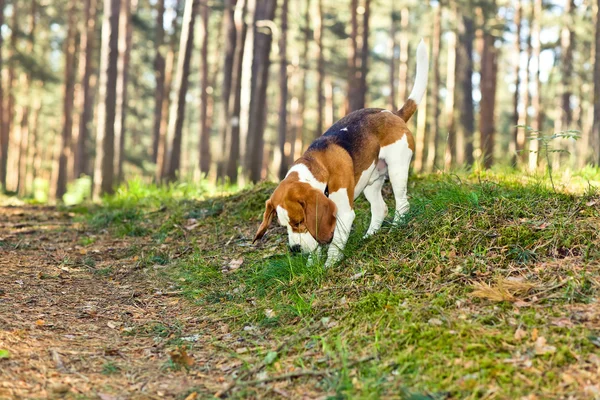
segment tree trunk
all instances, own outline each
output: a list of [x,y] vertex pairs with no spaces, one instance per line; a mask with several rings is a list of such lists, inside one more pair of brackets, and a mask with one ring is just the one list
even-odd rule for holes
[[[359,57],[358,42],[358,17],[357,12],[358,4],[358,0],[351,0],[351,15],[350,52],[348,62],[349,71],[348,82],[348,113],[360,109],[360,104],[359,93],[360,89],[358,61]],[[315,27],[315,41],[318,41],[317,32],[320,36],[321,30],[322,18],[316,18],[315,22],[319,25]],[[317,128],[318,135],[322,134],[321,130]]]
[[40,171],[42,159],[39,143],[39,131],[38,122],[42,107],[42,96],[37,96],[34,100],[32,109],[31,128],[31,146],[32,151],[29,163],[30,167],[27,172],[26,183],[27,187],[33,189],[34,182]]
[[231,183],[237,183],[238,177],[238,168],[240,157],[240,135],[241,101],[242,79],[244,55],[246,45],[247,27],[245,20],[247,8],[247,1],[243,0],[238,5],[234,16],[236,27],[237,36],[236,41],[237,43],[235,52],[232,76],[232,95],[230,114],[231,122],[229,125],[229,131],[227,135],[229,142],[227,148],[229,151],[229,158],[227,162],[226,175]]
[[161,137],[160,135],[163,106],[163,99],[166,94],[167,97],[169,93],[165,93],[165,56],[163,55],[164,37],[165,36],[164,27],[165,0],[157,0],[156,9],[157,13],[155,25],[155,53],[154,66],[156,85],[154,101],[154,116],[152,150],[153,161],[157,164],[158,160],[159,145]]
[[208,118],[207,114],[208,108],[209,64],[208,58],[209,36],[209,27],[210,7],[204,3],[201,7],[202,27],[201,25],[202,42],[202,46],[200,54],[200,97],[200,132],[199,155],[199,163],[200,171],[204,176],[209,174],[211,161],[210,140],[210,131],[208,123]]
[[[541,136],[542,132],[538,132],[542,129],[541,122],[542,117],[541,110],[541,91],[540,70],[539,65],[540,61],[541,45],[540,39],[542,11],[542,0],[534,0],[534,8],[532,16],[532,44],[533,56],[536,60],[535,65],[535,69],[533,74],[535,82],[535,88],[532,100],[532,105],[534,109],[534,114],[531,126],[532,130]],[[528,166],[530,171],[533,171],[537,169],[538,163],[539,141],[531,139],[529,147],[529,159]]]
[[119,44],[118,42],[119,57],[117,67],[117,85],[116,89],[117,97],[115,124],[115,147],[114,168],[117,185],[121,183],[123,178],[123,172],[122,168],[123,164],[126,127],[125,123],[126,119],[127,103],[127,90],[130,54],[132,36],[131,9],[132,0],[122,0],[119,19]]
[[[431,95],[432,95],[432,115],[433,121],[431,131],[427,143],[427,150],[426,171],[431,171],[436,167],[438,160],[437,152],[439,137],[439,114],[440,108],[439,104],[440,88],[440,64],[441,34],[441,6],[438,5],[434,7],[433,29],[432,48],[432,55],[433,83]],[[403,71],[401,69],[400,76],[400,86],[399,91],[401,95],[402,92],[406,93],[406,78],[402,76]],[[400,63],[403,64],[402,57],[402,46]],[[400,101],[406,101],[402,97]]]
[[473,89],[472,81],[474,65],[473,56],[473,43],[475,35],[474,21],[471,17],[464,15],[463,22],[464,32],[461,41],[461,60],[463,60],[461,84],[462,82],[462,105],[460,115],[460,121],[462,128],[464,140],[465,165],[471,166],[474,162],[474,133],[475,129],[474,112]]
[[118,51],[118,41],[120,0],[104,0],[100,65],[99,74],[99,94],[97,115],[98,119],[96,139],[96,155],[94,173],[94,195],[97,199],[100,195],[113,193],[114,173],[114,132]]
[[92,117],[93,97],[92,99],[90,80],[93,72],[92,61],[95,50],[95,31],[97,12],[97,0],[85,0],[84,7],[84,20],[80,40],[80,57],[78,74],[80,78],[79,88],[76,91],[76,104],[77,110],[80,114],[78,118],[78,123],[74,124],[74,130],[76,139],[74,151],[73,176],[78,179],[81,174],[90,174],[86,167],[89,156],[86,146],[89,136],[90,122]]
[[317,81],[317,124],[314,138],[319,137],[323,132],[324,108],[324,92],[325,67],[324,62],[323,39],[323,11],[322,0],[316,0],[316,7],[315,30],[314,32],[316,45],[318,50],[317,61],[317,72],[318,76]]
[[171,106],[169,117],[168,134],[171,144],[167,154],[167,168],[165,176],[166,180],[171,182],[176,180],[180,165],[182,137],[182,133],[185,115],[186,95],[187,94],[191,55],[193,49],[194,37],[194,27],[198,1],[196,0],[186,0],[183,19],[176,73],[174,82],[177,95],[177,99]]
[[482,160],[484,168],[490,168],[493,163],[495,137],[495,125],[494,120],[497,72],[497,52],[494,46],[494,37],[488,32],[484,32],[482,57],[481,66],[481,89],[482,95],[480,107],[480,144],[482,152]]
[[294,154],[294,159],[305,150],[305,142],[307,138],[305,132],[305,116],[307,92],[307,72],[310,68],[309,52],[310,42],[310,20],[311,0],[306,0],[306,7],[304,17],[304,26],[303,47],[302,56],[300,61],[301,71],[301,79],[300,77],[301,90],[299,98],[298,112],[299,116],[298,120],[298,124],[296,128],[296,136],[299,140],[300,144],[297,150],[298,154]]
[[167,153],[168,149],[167,142],[168,119],[170,102],[170,95],[172,87],[172,81],[175,57],[174,42],[171,45],[165,61],[165,72],[164,95],[162,99],[161,122],[160,120],[159,136],[157,152],[156,174],[155,178],[156,182],[161,182],[165,175],[167,167]]
[[13,55],[16,54],[16,46],[19,29],[18,20],[18,12],[19,10],[17,2],[13,2],[12,7],[12,19],[10,47],[9,60],[7,87],[6,94],[6,107],[4,108],[3,129],[3,139],[1,143],[0,156],[0,184],[4,191],[8,190],[7,183],[7,174],[9,162],[9,149],[14,111],[14,95],[13,91],[15,76],[15,63],[12,59]]
[[[445,157],[445,170],[449,171],[452,166],[456,164],[456,159],[457,151],[456,146],[457,142],[456,137],[455,116],[454,109],[455,102],[456,70],[457,43],[456,32],[451,30],[447,32],[448,38],[447,66],[446,87],[445,112],[447,135],[447,139]],[[452,2],[451,20],[456,20],[456,4]]]
[[272,41],[272,32],[270,26],[274,17],[276,5],[276,0],[265,0],[257,2],[254,19],[254,38],[252,70],[252,83],[249,116],[248,131],[245,162],[246,172],[250,181],[256,183],[261,179],[264,145],[264,133],[267,111],[266,94],[268,83],[268,72],[270,64],[270,53]]
[[[5,130],[5,121],[7,116],[4,112],[4,94],[2,78],[3,62],[2,53],[3,39],[0,33],[0,192],[5,190],[6,179],[7,153],[8,136]],[[4,0],[0,0],[0,28],[4,23]]]
[[278,175],[280,180],[284,179],[288,169],[288,164],[289,154],[286,154],[287,130],[288,130],[287,117],[288,89],[288,77],[287,70],[288,66],[287,51],[288,7],[288,0],[282,0],[279,46],[280,60],[279,80],[280,98],[279,111],[278,130],[279,158],[280,158]]
[[218,143],[217,164],[217,175],[218,179],[222,179],[225,174],[225,164],[228,159],[228,151],[227,144],[229,143],[228,132],[228,128],[231,122],[229,113],[230,113],[232,78],[237,36],[234,15],[236,3],[243,0],[226,0],[225,4],[223,24],[223,34],[225,38],[223,73],[221,92],[222,110],[220,118],[220,131]]
[[365,0],[365,4],[363,17],[362,36],[361,63],[359,86],[359,101],[357,105],[360,109],[364,108],[367,100],[367,91],[368,93],[367,84],[368,67],[369,53],[369,32],[370,4],[370,0]]
[[388,102],[388,106],[390,110],[397,110],[398,108],[396,100],[396,87],[395,83],[396,65],[396,22],[394,12],[394,8],[392,4],[392,9],[390,15],[390,32],[388,40],[388,52],[390,56],[389,67],[390,67],[389,74],[390,90],[390,94]]
[[600,165],[600,0],[598,0],[596,7],[595,45],[594,43],[595,54],[594,73],[593,71],[594,81],[594,102],[593,123],[591,136],[593,141],[594,157],[592,161],[596,166]]
[[[400,46],[399,63],[398,90],[399,104],[403,104],[406,100],[408,95],[408,66],[409,38],[408,34],[410,29],[409,24],[409,18],[410,16],[408,8],[402,8],[401,12],[400,29]],[[433,56],[435,56],[436,46],[436,39],[435,34],[441,31],[440,22],[441,24],[441,7],[439,4],[435,6],[434,15],[434,23]],[[438,96],[434,90],[434,99]],[[438,43],[438,58],[439,56],[439,41]],[[438,114],[435,112],[434,116]],[[440,36],[441,32],[437,35]]]
[[56,183],[56,199],[60,201],[65,193],[68,174],[68,163],[69,159],[72,155],[72,142],[73,118],[74,90],[75,76],[74,71],[76,59],[76,42],[75,37],[76,31],[75,16],[77,0],[70,0],[69,4],[68,19],[68,30],[65,45],[65,87],[63,107],[63,127],[61,139],[61,151],[59,156],[57,182]]
[[517,166],[518,154],[523,151],[522,144],[519,139],[519,133],[521,129],[517,127],[519,123],[519,117],[520,75],[521,68],[520,67],[521,41],[522,0],[516,0],[515,11],[515,18],[514,23],[516,27],[514,46],[515,64],[514,68],[515,80],[515,91],[513,97],[513,126],[514,124],[512,139],[509,146],[509,152],[512,157],[512,165]]
[[520,97],[522,98],[523,108],[523,112],[519,114],[518,125],[522,127],[518,129],[516,143],[517,141],[517,147],[522,149],[522,152],[517,155],[518,164],[526,165],[528,157],[526,150],[526,135],[527,129],[524,127],[529,126],[529,115],[528,115],[530,104],[530,91],[529,87],[530,81],[530,70],[532,55],[532,32],[531,25],[534,17],[533,12],[533,4],[531,10],[531,14],[529,24],[529,30],[527,38],[527,57],[524,80],[521,86],[521,92]]

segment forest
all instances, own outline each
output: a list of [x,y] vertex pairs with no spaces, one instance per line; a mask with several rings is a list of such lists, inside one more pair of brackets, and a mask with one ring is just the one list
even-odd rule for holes
[[[598,164],[600,155],[600,83],[598,3],[588,0],[549,0],[392,2],[348,0],[348,4],[308,0],[245,0],[207,1],[159,0],[1,1],[2,50],[0,185],[5,192],[44,201],[61,201],[69,189],[70,200],[113,192],[120,184],[134,178],[160,183],[178,181],[241,184],[281,178],[312,140],[345,114],[367,106],[396,110],[404,103],[414,77],[414,52],[421,37],[426,41],[431,59],[429,86],[412,128],[417,140],[413,170],[423,172],[503,166],[535,172],[550,162],[554,170],[576,170]],[[543,157],[545,138],[552,141],[551,157]]]
[[[600,0],[0,0],[0,399],[372,399],[440,400],[447,399],[600,399]],[[295,210],[274,205],[283,176],[313,141],[348,113],[367,107],[396,111],[407,101],[412,114],[422,76],[429,76],[425,95],[407,126],[416,140],[413,153],[405,133],[392,146],[361,144],[315,163],[373,154],[362,196],[353,199],[348,189],[328,183],[299,192]],[[292,234],[313,240],[309,255],[293,251]],[[404,123],[394,115],[373,110],[358,115],[375,115],[396,127]],[[341,177],[354,159],[333,170]],[[429,59],[428,73],[421,67],[425,48]],[[393,158],[391,148],[404,164],[394,170]]]

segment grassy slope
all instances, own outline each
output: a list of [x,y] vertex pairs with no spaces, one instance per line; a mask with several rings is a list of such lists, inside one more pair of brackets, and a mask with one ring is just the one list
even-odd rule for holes
[[[268,360],[265,370],[247,379],[271,377],[299,369],[326,372],[323,376],[299,378],[284,390],[366,398],[385,398],[391,396],[474,398],[484,397],[515,398],[533,393],[543,398],[568,396],[589,397],[600,396],[600,311],[597,299],[600,287],[600,197],[594,189],[580,195],[551,192],[545,183],[518,183],[514,177],[489,175],[484,177],[428,176],[410,180],[411,212],[404,225],[393,229],[386,223],[380,233],[367,240],[360,239],[369,223],[368,203],[363,199],[357,200],[357,220],[346,252],[347,258],[339,266],[326,271],[319,265],[307,267],[304,258],[287,253],[285,231],[275,226],[257,247],[250,243],[262,215],[263,206],[274,186],[266,183],[247,191],[200,200],[203,190],[183,187],[159,190],[135,185],[88,214],[89,225],[98,229],[107,227],[116,235],[146,236],[156,244],[140,255],[140,266],[163,266],[176,291],[200,305],[211,322],[203,334],[214,335],[214,351],[229,353],[232,360],[239,360],[241,372]],[[241,385],[234,390],[235,396],[262,395],[281,382],[267,385]],[[241,268],[228,270],[232,260],[244,259]],[[278,354],[269,352],[284,343]],[[371,355],[377,359],[360,362]]]

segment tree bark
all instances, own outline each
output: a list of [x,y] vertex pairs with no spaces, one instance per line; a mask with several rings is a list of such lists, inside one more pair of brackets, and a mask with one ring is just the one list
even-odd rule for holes
[[526,151],[526,134],[527,130],[526,126],[529,126],[529,114],[530,100],[531,98],[529,86],[530,82],[530,69],[533,50],[532,45],[532,30],[531,28],[534,16],[533,13],[533,4],[531,7],[531,12],[529,24],[529,30],[527,38],[527,51],[526,55],[527,57],[524,80],[521,86],[521,92],[520,97],[522,98],[523,108],[523,112],[519,114],[518,124],[520,127],[517,132],[517,147],[522,149],[522,152],[518,154],[517,161],[518,159],[518,164],[526,165],[528,161],[528,154]]
[[370,4],[370,0],[365,0],[365,4],[363,16],[362,35],[361,64],[359,86],[359,101],[357,105],[360,109],[364,108],[367,100],[367,78],[368,72],[369,50],[369,34]]
[[474,23],[472,17],[463,14],[463,22],[464,32],[461,41],[461,46],[462,50],[461,57],[463,61],[461,82],[462,86],[462,105],[460,115],[460,121],[462,128],[464,139],[464,144],[465,164],[471,166],[474,162],[474,136],[475,126],[473,92],[473,88],[472,79],[474,66],[473,55],[473,43],[475,35]]
[[208,29],[210,13],[210,7],[204,3],[201,7],[202,27],[201,25],[202,42],[202,46],[200,54],[200,97],[200,132],[199,155],[199,162],[200,172],[204,175],[209,175],[211,160],[210,137],[210,132],[207,113],[208,107],[209,67],[208,53],[209,41],[209,29]]
[[58,162],[58,172],[56,186],[56,199],[60,201],[66,192],[66,186],[68,174],[68,163],[69,159],[72,155],[72,141],[74,93],[75,76],[74,71],[76,59],[76,46],[75,35],[76,31],[75,16],[77,0],[70,0],[69,4],[68,19],[68,30],[65,45],[65,83],[63,109],[63,127],[61,139],[61,150]]
[[497,51],[494,45],[494,37],[488,32],[484,32],[482,57],[481,66],[481,89],[482,95],[480,109],[480,144],[482,152],[482,160],[484,168],[490,168],[493,163],[495,138],[495,125],[494,121],[497,73]]
[[518,154],[523,151],[522,144],[519,139],[519,132],[522,130],[516,126],[518,126],[520,117],[519,112],[520,90],[520,70],[521,40],[522,0],[516,0],[515,11],[515,16],[514,23],[516,28],[514,45],[515,63],[514,69],[515,79],[515,91],[513,97],[513,126],[514,124],[512,139],[509,146],[509,152],[512,157],[512,165],[517,166]]
[[15,103],[13,90],[15,77],[15,62],[11,59],[17,50],[16,47],[18,32],[19,32],[18,17],[19,8],[17,3],[13,1],[12,10],[12,19],[10,47],[10,51],[8,59],[8,75],[6,95],[6,106],[4,109],[3,132],[4,137],[1,143],[0,154],[0,184],[5,192],[8,190],[7,181],[7,174],[9,162],[9,146],[11,138],[11,134]]
[[[439,114],[440,108],[439,104],[440,82],[440,64],[441,34],[441,7],[439,4],[434,8],[432,50],[432,68],[433,72],[432,101],[432,115],[433,121],[431,131],[427,143],[427,158],[425,166],[426,171],[432,171],[436,166],[438,162],[438,152],[437,152],[439,137]],[[406,80],[401,69],[400,76],[400,93],[404,92],[404,97],[406,92]],[[401,56],[400,63],[403,64],[402,57],[403,50],[401,48]]]
[[90,82],[93,71],[92,61],[95,50],[95,31],[97,12],[97,0],[85,0],[84,7],[84,19],[80,39],[80,52],[79,69],[78,74],[80,77],[79,87],[76,91],[75,101],[78,114],[78,123],[74,123],[74,135],[76,138],[74,149],[73,177],[79,178],[81,174],[90,174],[86,167],[89,156],[86,146],[89,136],[90,123],[93,112],[93,100]]
[[[2,55],[3,39],[2,35],[0,33],[0,191],[5,191],[6,177],[7,155],[8,133],[5,129],[5,120],[9,117],[5,114],[4,101],[4,89],[1,77],[1,72],[3,69],[3,59]],[[0,28],[4,23],[4,0],[0,0]]]
[[[534,75],[535,88],[532,100],[532,105],[534,110],[534,114],[531,126],[532,130],[538,134],[543,134],[539,132],[542,128],[541,123],[542,119],[541,102],[541,91],[540,70],[539,65],[540,61],[541,45],[540,37],[541,29],[542,7],[542,0],[534,0],[534,8],[532,16],[532,44],[533,56],[536,60],[535,65]],[[538,163],[539,141],[535,140],[531,140],[529,144],[529,156],[528,165],[530,172],[537,169]]]
[[[358,62],[359,58],[358,41],[358,16],[357,12],[358,4],[358,0],[351,0],[351,15],[350,52],[348,62],[349,71],[348,82],[348,113],[360,109],[360,94],[359,71],[360,73]],[[320,35],[322,21],[318,17],[316,21],[319,26],[315,26],[315,41],[318,41],[317,32]],[[321,130],[317,129],[318,135],[322,134]]]
[[279,153],[278,157],[280,158],[278,176],[280,180],[284,179],[288,169],[288,164],[289,154],[286,154],[287,132],[288,128],[287,119],[288,89],[288,75],[287,70],[288,66],[287,51],[288,8],[288,0],[282,0],[279,45],[280,62],[279,79],[280,102],[279,107],[278,134],[278,149]]
[[[456,67],[457,55],[457,41],[456,32],[452,30],[447,32],[448,40],[447,65],[446,88],[445,111],[447,135],[447,139],[445,155],[445,170],[448,171],[456,162],[457,151],[456,147],[457,143],[454,106],[455,106]],[[452,3],[450,14],[452,19],[456,20],[456,4]]]
[[261,179],[264,145],[264,132],[266,121],[267,106],[266,101],[266,94],[268,83],[268,72],[270,64],[270,53],[272,42],[272,31],[270,25],[273,21],[277,0],[257,1],[254,20],[254,55],[252,65],[252,82],[249,118],[245,166],[248,177],[251,182],[256,183]]
[[232,88],[230,110],[230,114],[231,122],[228,127],[229,131],[227,135],[229,142],[227,147],[229,150],[229,158],[227,162],[226,175],[231,183],[236,183],[238,179],[238,168],[240,156],[240,130],[242,78],[245,47],[246,46],[247,26],[245,19],[247,8],[247,1],[243,0],[237,5],[234,17],[237,35],[236,41],[237,43],[235,52],[232,76]]
[[395,84],[396,66],[396,23],[393,4],[392,7],[392,11],[390,14],[390,32],[388,40],[388,52],[390,55],[389,68],[390,66],[389,74],[390,90],[390,94],[388,102],[388,106],[390,110],[397,110],[398,108],[396,100],[396,84]]
[[98,119],[96,139],[96,156],[94,172],[94,195],[97,199],[101,195],[114,193],[114,131],[116,96],[117,65],[118,57],[118,41],[120,0],[104,0],[104,14],[102,28],[101,55],[100,61],[99,80]]
[[317,45],[318,52],[317,59],[317,72],[318,76],[317,83],[317,125],[314,137],[318,137],[323,134],[324,109],[325,105],[324,92],[325,68],[323,45],[323,11],[322,0],[316,0],[316,10],[317,16],[315,19],[315,41]]
[[593,141],[594,157],[592,161],[596,166],[600,165],[600,0],[598,0],[596,6],[595,45],[594,43],[595,53],[595,59],[593,77],[594,75],[594,102],[593,123],[591,136]]
[[[296,129],[296,137],[299,138],[300,145],[297,150],[298,153],[302,153],[305,149],[305,142],[307,138],[305,132],[305,116],[307,92],[307,72],[310,68],[309,52],[310,42],[310,20],[311,0],[306,0],[306,7],[304,17],[304,29],[302,58],[300,62],[301,68],[301,79],[300,77],[301,90],[299,99],[298,114],[299,114],[298,123]],[[298,156],[294,153],[294,157]]]
[[221,89],[221,98],[220,131],[218,143],[217,166],[217,175],[218,179],[222,179],[225,175],[225,164],[228,159],[228,149],[227,145],[230,140],[227,136],[231,122],[229,112],[230,114],[232,78],[237,36],[234,15],[236,3],[243,0],[225,0],[223,33],[225,38],[225,42],[223,72],[223,77]]
[[[400,44],[399,63],[398,90],[399,104],[403,104],[406,100],[408,95],[408,80],[409,38],[408,34],[410,29],[409,24],[410,14],[408,8],[402,8],[401,12],[400,29]],[[441,5],[438,4],[435,8],[434,13],[434,19],[433,26],[434,30],[433,51],[435,57],[436,45],[436,39],[435,34],[441,35],[441,29],[440,25],[441,21]],[[434,90],[434,100],[437,95]],[[438,46],[438,58],[439,56],[439,44]]]
[[132,24],[131,19],[132,7],[131,0],[122,0],[119,21],[119,42],[118,46],[119,54],[119,58],[117,66],[117,89],[116,87],[117,98],[115,122],[115,149],[114,166],[117,185],[121,183],[123,179],[123,167],[126,127],[126,116],[128,99],[127,94],[130,55],[132,36]]
[[182,133],[185,115],[185,107],[186,103],[185,98],[187,94],[191,55],[193,49],[194,37],[194,29],[196,12],[197,0],[186,0],[183,19],[176,73],[174,82],[177,95],[176,101],[171,106],[169,117],[168,134],[171,144],[167,154],[167,168],[165,176],[166,180],[171,182],[176,180],[180,165],[181,155]]
[[169,93],[165,93],[165,56],[163,55],[164,39],[165,34],[164,27],[165,0],[157,0],[156,9],[157,15],[155,25],[155,53],[154,66],[156,85],[155,93],[153,134],[152,149],[152,153],[153,161],[157,164],[159,147],[161,122],[163,118],[162,114],[163,106],[163,97]]

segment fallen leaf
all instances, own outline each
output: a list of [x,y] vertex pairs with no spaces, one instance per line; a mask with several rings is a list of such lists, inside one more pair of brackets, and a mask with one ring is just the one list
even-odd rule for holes
[[103,393],[98,393],[98,397],[102,400],[118,400],[119,398],[115,396],[109,394]]
[[230,261],[228,267],[230,271],[236,270],[236,269],[240,268],[240,267],[244,261],[243,258],[239,258]]
[[194,363],[194,359],[188,355],[186,350],[182,347],[180,347],[170,353],[170,357],[173,362],[177,364],[187,368],[191,367]]
[[587,202],[586,205],[586,206],[591,207],[597,204],[597,201],[595,200],[591,200]]
[[536,328],[534,328],[531,333],[531,338],[534,342],[535,341],[538,339],[538,329]]
[[8,350],[4,349],[0,349],[0,359],[6,359],[10,358],[10,352]]
[[271,351],[266,354],[264,361],[265,365],[269,365],[273,363],[277,357],[278,355],[279,354],[275,351]]
[[543,337],[538,337],[538,338],[535,343],[535,352],[537,355],[552,354],[556,352],[556,348],[555,346],[547,345],[547,340]]
[[519,341],[526,337],[527,336],[527,332],[524,330],[520,328],[519,328],[515,331],[514,338]]
[[185,396],[185,400],[194,400],[198,397],[198,393],[197,392],[194,392],[190,393],[186,398]]
[[45,321],[41,319],[37,319],[39,320],[36,320],[35,324],[38,326],[43,326],[45,323]]
[[117,321],[108,321],[107,324],[108,327],[112,329],[117,329],[120,325],[121,327],[122,323]]
[[439,319],[435,318],[431,318],[430,320],[429,318],[428,324],[436,326],[442,326],[443,324],[443,322]]
[[265,312],[265,316],[268,318],[272,318],[276,317],[276,313],[271,309],[266,309]]

